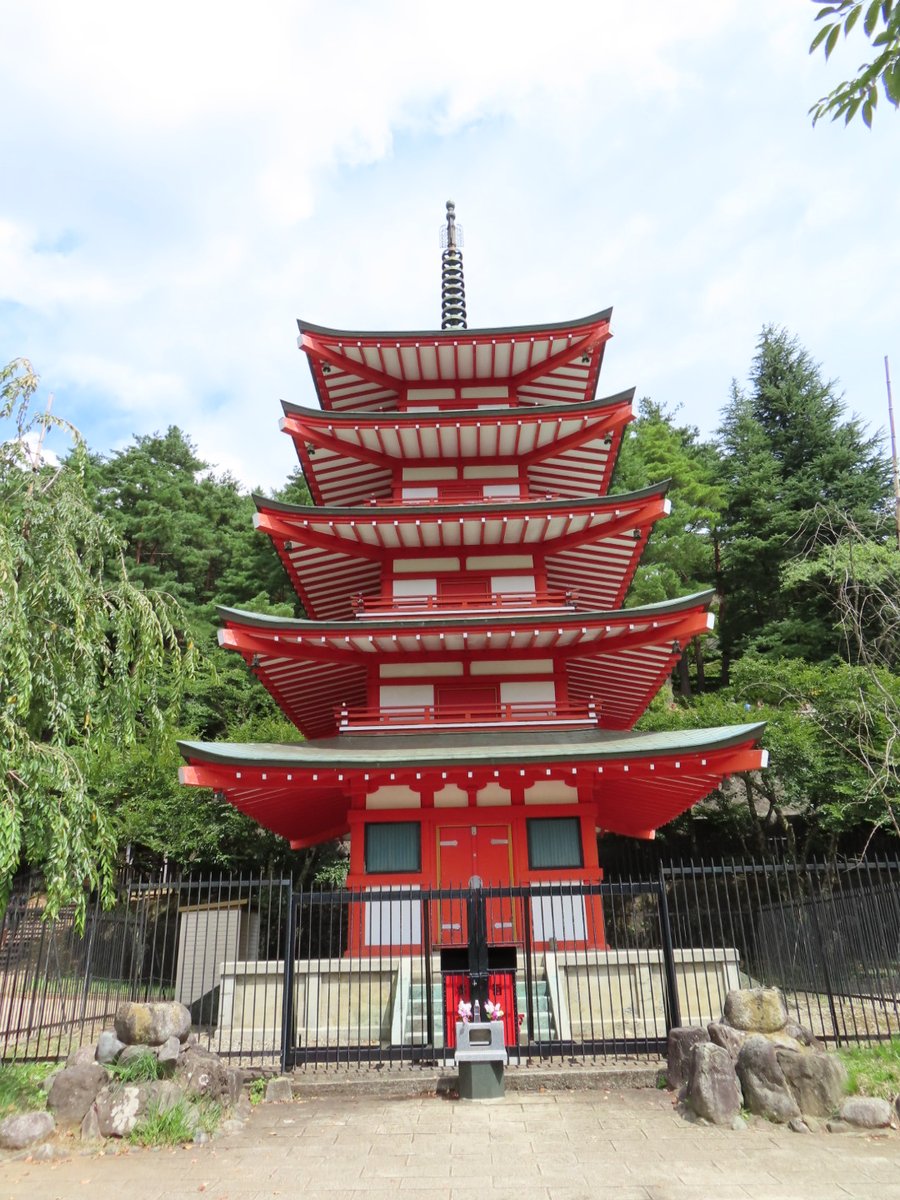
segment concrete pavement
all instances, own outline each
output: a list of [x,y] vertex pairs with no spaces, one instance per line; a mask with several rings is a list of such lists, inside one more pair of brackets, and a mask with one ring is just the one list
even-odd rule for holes
[[257,1108],[245,1128],[202,1147],[84,1156],[74,1140],[70,1159],[45,1162],[9,1161],[0,1168],[0,1196],[14,1200],[260,1200],[278,1197],[322,1197],[328,1200],[665,1200],[709,1197],[713,1200],[900,1200],[900,1135],[892,1131],[882,1136],[799,1134],[757,1121],[741,1133],[687,1124],[674,1112],[669,1092],[636,1090],[516,1094],[493,1104],[472,1104],[434,1097],[398,1099],[323,1096]]

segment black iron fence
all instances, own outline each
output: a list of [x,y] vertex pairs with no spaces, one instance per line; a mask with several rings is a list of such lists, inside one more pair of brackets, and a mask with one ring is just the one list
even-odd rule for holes
[[[452,1060],[458,1006],[476,1001],[500,1006],[512,1063],[659,1054],[672,1023],[699,1024],[719,1017],[728,989],[764,984],[783,988],[793,1018],[827,1041],[846,1044],[900,1035],[900,862],[875,859],[853,864],[718,863],[663,864],[654,878],[607,880],[598,885],[559,884],[471,891],[381,888],[360,892],[296,889],[288,879],[238,877],[125,879],[110,910],[91,900],[83,930],[76,928],[74,909],[47,921],[39,882],[14,891],[0,925],[0,1058],[58,1058],[110,1026],[122,999],[178,999],[189,1007],[201,1042],[235,1061],[305,1066],[382,1062],[421,1064]],[[473,936],[481,929],[482,959],[472,958]]]

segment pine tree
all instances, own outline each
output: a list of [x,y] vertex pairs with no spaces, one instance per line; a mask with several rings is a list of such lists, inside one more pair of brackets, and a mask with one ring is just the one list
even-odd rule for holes
[[785,566],[814,546],[824,521],[837,531],[849,521],[862,531],[875,533],[886,504],[889,468],[876,439],[867,435],[858,418],[844,419],[844,403],[797,340],[782,329],[765,326],[752,365],[747,392],[734,385],[720,433],[725,504],[721,522],[721,566],[718,584],[722,595],[721,636],[726,663],[751,649],[771,657],[801,657],[810,661],[825,660],[839,651],[840,641],[830,605],[814,588],[785,583]]

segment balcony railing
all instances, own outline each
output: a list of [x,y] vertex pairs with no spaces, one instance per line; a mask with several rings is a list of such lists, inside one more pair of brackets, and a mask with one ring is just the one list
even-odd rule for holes
[[385,706],[379,707],[336,707],[335,718],[340,730],[358,732],[391,730],[397,732],[417,732],[439,726],[443,729],[473,729],[578,726],[595,726],[599,724],[599,706],[592,702],[582,706],[524,701],[494,704]]
[[468,614],[502,612],[525,612],[554,611],[564,608],[577,608],[577,590],[559,590],[555,591],[468,593],[440,596],[434,595],[390,597],[354,595],[351,600],[358,617],[415,616],[432,613],[464,612]]
[[[485,494],[485,488],[499,488],[505,485],[501,482],[485,483],[481,481],[459,482],[415,483],[409,482],[396,489],[390,497],[370,497],[367,502],[371,506],[395,506],[403,503],[441,505],[511,501],[520,502],[553,501],[561,498],[558,493],[543,491],[530,491],[524,483],[513,494]],[[403,495],[404,492],[418,493],[437,489],[437,496]]]

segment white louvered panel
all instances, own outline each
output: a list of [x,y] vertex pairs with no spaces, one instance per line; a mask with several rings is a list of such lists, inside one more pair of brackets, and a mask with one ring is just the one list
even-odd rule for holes
[[291,562],[308,601],[308,615],[314,619],[351,619],[354,614],[349,597],[358,594],[377,594],[380,584],[381,566],[368,560],[322,551],[316,548],[298,546],[295,542],[295,548],[290,555]]
[[624,651],[568,662],[566,667],[570,700],[586,701],[592,694],[601,706],[601,725],[611,728],[630,728],[640,716],[669,673],[669,647],[665,646],[644,648],[639,651]]
[[631,555],[609,549],[609,543],[600,543],[592,546],[550,554],[546,557],[547,583],[550,590],[576,590],[578,607],[582,609],[605,609],[616,606],[619,593],[624,581],[629,577],[637,561],[639,544],[635,543]]
[[327,736],[334,731],[333,708],[344,703],[355,706],[365,704],[367,673],[365,666],[284,660],[267,660],[264,656],[257,674],[277,699],[286,705],[286,714],[307,737]]

